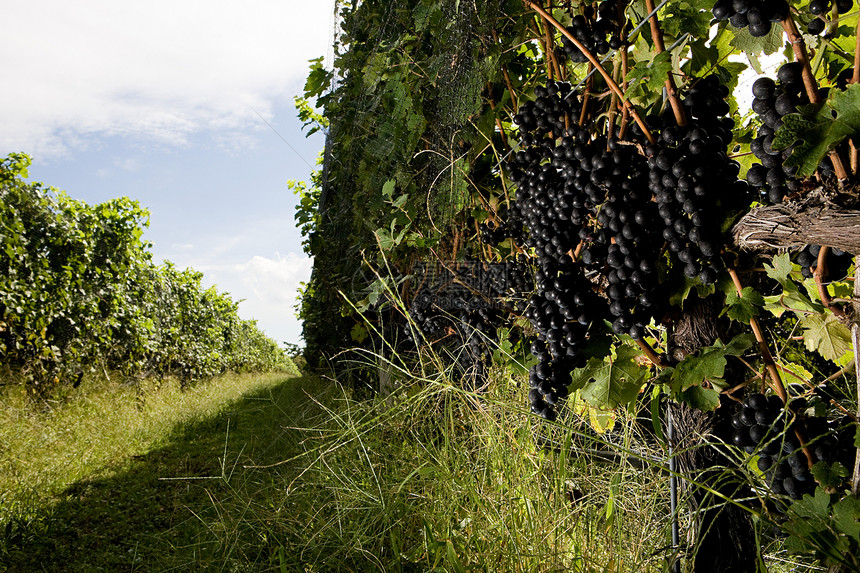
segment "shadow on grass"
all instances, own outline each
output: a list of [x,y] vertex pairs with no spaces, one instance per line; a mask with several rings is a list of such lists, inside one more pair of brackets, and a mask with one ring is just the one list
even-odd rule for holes
[[175,427],[162,446],[142,456],[119,460],[97,478],[78,481],[57,497],[52,507],[39,510],[32,516],[13,519],[0,534],[0,569],[12,572],[43,571],[119,571],[278,570],[278,548],[282,546],[271,532],[275,511],[283,506],[286,486],[296,474],[301,461],[265,468],[246,468],[242,466],[275,464],[301,452],[301,433],[288,427],[305,425],[318,407],[306,394],[319,392],[319,382],[309,378],[293,378],[234,402],[218,415]]

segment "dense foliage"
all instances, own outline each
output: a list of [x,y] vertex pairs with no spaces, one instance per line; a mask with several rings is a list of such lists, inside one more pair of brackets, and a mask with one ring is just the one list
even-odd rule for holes
[[[850,255],[801,236],[793,253],[743,250],[730,231],[756,205],[827,206],[856,211],[860,96],[856,9],[845,2],[672,1],[534,2],[515,0],[467,4],[443,0],[402,0],[398,2],[366,1],[342,6],[342,33],[333,72],[315,63],[306,88],[330,123],[325,161],[316,197],[300,208],[316,267],[303,302],[306,338],[312,360],[378,341],[367,333],[400,333],[382,321],[416,324],[415,351],[456,337],[471,346],[478,330],[487,351],[474,357],[525,355],[518,363],[531,365],[528,395],[533,413],[549,420],[569,420],[568,402],[585,402],[595,420],[606,420],[616,408],[633,406],[644,391],[711,415],[714,433],[726,442],[720,464],[735,465],[745,482],[743,494],[766,509],[749,510],[782,525],[794,550],[814,552],[827,563],[855,567],[860,538],[856,464],[857,392],[849,378],[858,334]],[[465,260],[522,265],[535,280],[529,301],[511,300],[506,311],[471,321],[458,307],[417,308],[422,286],[418,263],[430,261],[452,269]],[[815,538],[797,521],[801,515],[828,523],[832,539]],[[463,322],[459,327],[421,326],[432,313]],[[752,408],[748,395],[768,394],[768,408]],[[739,75],[749,67],[760,78],[739,85]],[[765,74],[764,56],[777,61]],[[833,443],[841,454],[817,446]],[[399,340],[387,341],[403,355]]]
[[43,185],[25,181],[30,158],[22,154],[11,154],[0,163],[0,363],[20,375],[36,392],[49,392],[54,383],[76,383],[84,372],[99,369],[121,372],[130,377],[176,375],[186,382],[227,371],[265,371],[286,367],[284,351],[257,329],[255,322],[238,317],[238,304],[227,295],[202,286],[202,274],[190,269],[180,270],[170,263],[155,265],[142,234],[148,222],[148,212],[126,197],[91,206]]

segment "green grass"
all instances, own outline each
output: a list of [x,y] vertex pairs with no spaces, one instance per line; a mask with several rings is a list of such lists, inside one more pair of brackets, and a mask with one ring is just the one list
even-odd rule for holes
[[[535,443],[535,431],[545,432],[520,409],[522,389],[503,378],[480,398],[437,379],[406,386],[388,401],[356,401],[334,382],[270,375],[223,377],[183,392],[171,385],[138,389],[97,381],[81,387],[79,394],[38,410],[14,392],[6,396],[0,424],[3,546],[0,563],[11,571],[369,571],[422,571],[440,567],[450,571],[598,571],[661,570],[664,556],[652,551],[666,544],[666,507],[659,497],[642,495],[665,487],[664,477],[624,465],[609,466],[541,450]],[[556,428],[556,438],[570,446],[577,436]]]
[[[276,463],[296,450],[285,427],[307,422],[303,417],[314,410],[307,393],[320,394],[319,381],[277,375],[225,376],[182,392],[175,383],[159,388],[135,388],[97,381],[80,387],[80,395],[37,410],[15,391],[6,394],[0,418],[0,533],[0,567],[13,571],[139,571],[193,570],[238,559],[252,563],[262,556],[230,553],[256,543],[236,543],[245,532],[224,530],[217,501],[236,497],[235,484],[251,484],[243,463]],[[287,465],[265,473],[268,481],[283,480],[293,468]]]
[[[358,400],[335,382],[279,375],[222,377],[181,392],[174,384],[136,388],[103,381],[85,383],[74,396],[36,408],[14,391],[6,392],[0,417],[0,569],[19,571],[379,571],[594,572],[665,571],[669,555],[668,477],[652,465],[639,469],[625,462],[603,463],[580,452],[600,445],[572,427],[540,423],[523,411],[524,383],[497,371],[488,390],[480,395],[468,393],[428,366],[421,377],[408,376],[391,398]],[[622,447],[644,443],[631,421],[622,419],[614,439]],[[554,451],[537,446],[539,435],[559,445]]]

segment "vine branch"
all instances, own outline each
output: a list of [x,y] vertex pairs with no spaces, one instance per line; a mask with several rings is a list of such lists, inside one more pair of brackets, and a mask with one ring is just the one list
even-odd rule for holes
[[[788,397],[772,355],[763,334],[763,332],[755,316],[750,318],[750,325],[759,347],[760,354],[765,365],[770,378],[772,382],[771,386],[783,402],[787,403]],[[728,269],[729,273],[739,297],[742,297],[743,287],[735,269]]]
[[[664,83],[667,91],[668,98],[678,125],[683,126],[687,124],[687,117],[680,100],[677,95],[677,90],[671,70],[670,70]],[[662,31],[660,27],[655,7],[654,0],[645,0],[646,9],[651,16],[649,22],[651,33],[655,48],[658,54],[663,53],[665,50]]]
[[631,114],[650,143],[656,143],[656,139],[631,103],[625,99],[624,94],[618,85],[591,52],[563,26],[541,7],[527,0],[523,0],[526,5],[543,16],[547,21],[557,29],[577,47],[595,67],[604,79],[611,90],[615,92],[621,100],[625,108],[629,108]]

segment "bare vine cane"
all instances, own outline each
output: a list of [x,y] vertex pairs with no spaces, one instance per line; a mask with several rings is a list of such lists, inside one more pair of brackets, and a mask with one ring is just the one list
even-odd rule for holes
[[[680,100],[677,95],[677,89],[670,69],[664,84],[667,90],[667,94],[675,119],[679,126],[683,126],[687,124],[687,119],[686,114]],[[652,14],[649,19],[649,23],[655,48],[658,54],[663,53],[665,50],[662,31],[659,25],[658,17],[655,9],[654,0],[645,0],[646,9],[648,13]]]
[[[817,104],[821,102],[816,81],[813,75],[806,49],[806,44],[795,23],[790,13],[781,23],[784,31],[792,47],[797,62],[801,64],[803,81],[808,98],[812,104]],[[848,179],[848,174],[837,152],[833,150],[829,153],[837,178],[841,181]],[[855,65],[855,74],[857,69]]]
[[629,109],[631,114],[650,143],[656,143],[656,138],[650,131],[644,121],[630,102],[624,98],[624,94],[622,90],[591,52],[563,26],[541,7],[527,0],[522,0],[526,5],[543,16],[547,21],[557,29],[577,47],[595,67],[595,68],[602,76],[611,90],[618,95],[626,109]]
[[[788,400],[788,396],[778,371],[766,340],[764,338],[763,332],[757,319],[753,316],[750,320],[750,325],[759,347],[760,354],[765,365],[771,382],[770,386],[785,404]],[[739,297],[742,297],[743,286],[735,269],[730,268],[728,271]]]
[[[750,320],[750,325],[759,347],[759,351],[766,368],[768,374],[768,378],[773,382],[770,385],[780,398],[784,404],[788,404],[788,396],[780,376],[774,360],[758,320],[753,316]],[[795,434],[799,441],[803,452],[807,460],[808,467],[812,467],[814,460],[812,454],[807,446],[807,440],[801,431],[796,429]],[[739,297],[742,297],[743,287],[735,269],[730,268],[728,271],[732,280]]]
[[841,318],[845,316],[844,311],[837,306],[833,305],[825,284],[824,285],[828,271],[826,259],[830,251],[830,247],[822,245],[819,252],[813,277],[815,281],[818,292],[824,307],[832,312],[836,316]]

